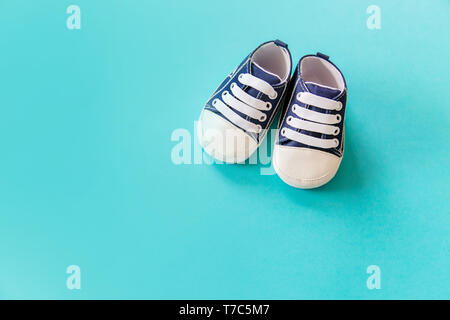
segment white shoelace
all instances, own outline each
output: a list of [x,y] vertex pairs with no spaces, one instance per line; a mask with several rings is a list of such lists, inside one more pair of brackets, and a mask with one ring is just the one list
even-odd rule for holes
[[[340,128],[332,125],[341,123],[342,117],[338,114],[334,115],[330,114],[326,114],[301,107],[295,103],[292,107],[293,113],[300,118],[290,116],[285,120],[290,126],[295,128],[323,134],[337,136],[340,132]],[[283,128],[280,134],[289,139],[303,144],[326,149],[331,148],[335,148],[339,145],[339,141],[337,138],[329,139],[323,139],[300,133],[300,132],[287,128]],[[301,92],[295,97],[298,101],[307,105],[315,106],[323,109],[340,111],[342,108],[342,103],[334,100],[318,96],[308,92]]]
[[[263,122],[267,120],[267,115],[263,111],[267,111],[272,109],[272,104],[256,98],[250,95],[240,88],[234,81],[230,86],[231,93],[226,90],[222,92],[221,100],[217,98],[213,100],[212,105],[228,119],[234,124],[247,131],[258,134],[262,132],[262,126],[258,124],[255,124],[241,117],[230,108],[231,107],[253,119]],[[277,93],[269,83],[248,73],[239,74],[238,81],[242,84],[253,88],[267,95],[272,100],[276,99]]]

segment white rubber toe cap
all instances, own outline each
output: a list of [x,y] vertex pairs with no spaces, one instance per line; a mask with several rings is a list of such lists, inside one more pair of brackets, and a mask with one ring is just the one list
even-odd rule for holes
[[198,123],[198,135],[199,141],[205,152],[217,160],[229,163],[237,163],[244,162],[258,147],[256,141],[243,131],[215,113],[207,110],[203,110]]
[[342,158],[329,153],[314,149],[283,146],[275,144],[273,158],[273,165],[276,172],[282,180],[293,187],[305,189],[315,188],[323,185],[331,180],[338,170]]

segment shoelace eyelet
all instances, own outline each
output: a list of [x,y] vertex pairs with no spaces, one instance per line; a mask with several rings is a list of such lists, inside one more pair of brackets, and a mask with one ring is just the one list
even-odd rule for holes
[[272,104],[269,102],[267,102],[266,105],[266,110],[268,110],[268,111],[272,109]]
[[338,121],[339,124],[341,122],[342,118],[338,113],[336,116],[336,120]]
[[343,105],[342,102],[338,101],[338,108],[335,110],[338,111],[342,110]]
[[336,146],[334,147],[338,147],[339,145],[339,141],[337,138],[333,139],[333,141],[334,141]]
[[264,115],[260,117],[259,121],[262,122],[266,121],[267,117],[265,114]]
[[258,129],[257,134],[260,134],[262,131],[262,126],[258,124],[257,127]]
[[336,136],[337,135],[340,133],[340,129],[341,128],[337,127],[333,134]]
[[293,117],[291,116],[290,115],[287,119],[287,123],[289,124],[292,120]]
[[276,99],[278,95],[276,91],[275,90],[273,95],[269,95],[269,98],[272,100]]

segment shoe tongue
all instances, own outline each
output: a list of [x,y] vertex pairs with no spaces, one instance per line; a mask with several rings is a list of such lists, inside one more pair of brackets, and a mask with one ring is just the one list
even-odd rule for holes
[[[252,62],[251,65],[251,71],[250,73],[254,76],[260,79],[265,81],[273,86],[274,85],[279,84],[281,83],[281,79],[276,75],[267,71],[263,68],[254,62]],[[256,97],[260,92],[257,90],[253,88],[249,87],[247,91],[247,93],[254,97]]]
[[281,79],[276,75],[267,71],[263,68],[254,62],[252,62],[251,67],[251,74],[258,78],[259,78],[267,82],[272,85],[275,85],[281,83]]
[[326,86],[322,86],[318,84],[310,82],[305,82],[305,84],[308,89],[310,93],[326,98],[331,99],[335,99],[341,92],[341,91],[335,88],[328,87]]

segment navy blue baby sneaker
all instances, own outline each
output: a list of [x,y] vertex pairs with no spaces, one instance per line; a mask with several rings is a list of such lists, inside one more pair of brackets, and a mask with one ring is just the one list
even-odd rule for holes
[[275,116],[281,101],[287,89],[288,82],[290,78],[292,65],[291,56],[286,44],[278,40],[263,43],[258,47],[232,72],[225,79],[219,86],[208,100],[202,111],[198,124],[198,136],[200,144],[209,155],[218,160],[230,163],[239,163],[244,161],[256,150],[263,140]]
[[279,128],[273,154],[273,166],[276,172],[283,181],[294,187],[307,189],[321,186],[331,180],[337,172],[343,156],[344,146],[344,124],[347,94],[346,82],[340,70],[330,61],[328,56],[319,53],[315,55],[308,55],[301,58],[291,80],[286,98],[288,102],[280,120]]

